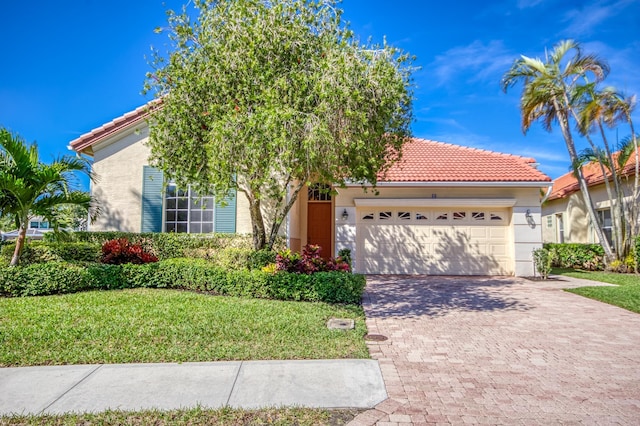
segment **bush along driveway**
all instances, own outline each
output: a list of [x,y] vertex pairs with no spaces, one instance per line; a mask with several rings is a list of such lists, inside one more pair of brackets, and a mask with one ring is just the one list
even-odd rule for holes
[[390,399],[357,417],[353,425],[377,422],[525,424],[544,423],[636,424],[640,414],[640,371],[637,367],[640,351],[640,315],[563,291],[567,283],[562,281],[534,282],[516,278],[491,278],[433,277],[369,277],[364,303],[369,333],[386,336],[388,340],[368,343],[372,357],[379,360]]

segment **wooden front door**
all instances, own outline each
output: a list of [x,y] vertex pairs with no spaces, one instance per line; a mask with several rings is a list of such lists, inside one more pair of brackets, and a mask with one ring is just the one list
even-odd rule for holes
[[333,256],[331,228],[332,222],[332,205],[331,201],[325,201],[321,202],[308,202],[307,230],[307,244],[319,245],[322,249],[320,253],[323,258],[327,259]]

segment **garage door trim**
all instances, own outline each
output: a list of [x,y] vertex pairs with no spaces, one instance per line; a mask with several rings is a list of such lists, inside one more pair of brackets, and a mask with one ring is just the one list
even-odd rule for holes
[[514,198],[494,198],[488,199],[466,198],[414,198],[410,199],[398,198],[354,198],[355,207],[384,207],[391,206],[395,207],[399,206],[406,207],[501,207],[505,208],[515,206],[517,200]]

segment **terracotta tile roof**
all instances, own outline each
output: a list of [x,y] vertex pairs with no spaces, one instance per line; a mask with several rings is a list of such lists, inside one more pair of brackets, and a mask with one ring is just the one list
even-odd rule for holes
[[70,142],[70,147],[77,152],[83,152],[97,143],[106,139],[110,136],[132,125],[137,124],[145,120],[154,106],[158,104],[159,100],[154,100],[127,113],[85,134]]
[[[383,181],[396,182],[551,182],[550,178],[535,168],[535,159],[483,150],[428,140],[414,138],[404,146],[403,159],[389,170]],[[78,152],[85,152],[91,155],[91,147],[125,128],[142,122],[150,115],[150,107],[157,105],[162,101],[154,100],[103,125],[70,142],[71,148]]]
[[[580,190],[577,179],[571,171],[554,180],[551,193],[547,199],[547,201],[564,198]],[[603,184],[605,179],[599,164],[594,161],[582,167],[583,174],[589,187],[601,184]],[[622,171],[622,176],[633,176],[635,169],[635,156],[632,154]],[[607,179],[611,179],[611,174],[607,169],[606,173]],[[617,157],[618,153],[614,153],[614,162]]]
[[391,182],[550,182],[551,178],[535,168],[535,159],[494,152],[428,140],[420,139],[414,139],[404,146],[402,160],[394,165],[388,172],[382,181]]

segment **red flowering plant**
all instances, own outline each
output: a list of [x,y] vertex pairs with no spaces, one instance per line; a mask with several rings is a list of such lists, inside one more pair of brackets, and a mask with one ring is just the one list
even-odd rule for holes
[[320,255],[321,247],[317,245],[305,245],[301,254],[292,252],[289,249],[279,252],[276,257],[276,271],[280,271],[303,274],[312,274],[318,272],[340,271],[347,272],[351,271],[349,264],[340,257],[327,260],[323,259]]
[[127,263],[140,264],[157,262],[158,258],[152,254],[145,251],[140,244],[135,244],[130,242],[125,238],[120,238],[107,241],[102,245],[102,251],[101,262],[108,264],[123,264]]

